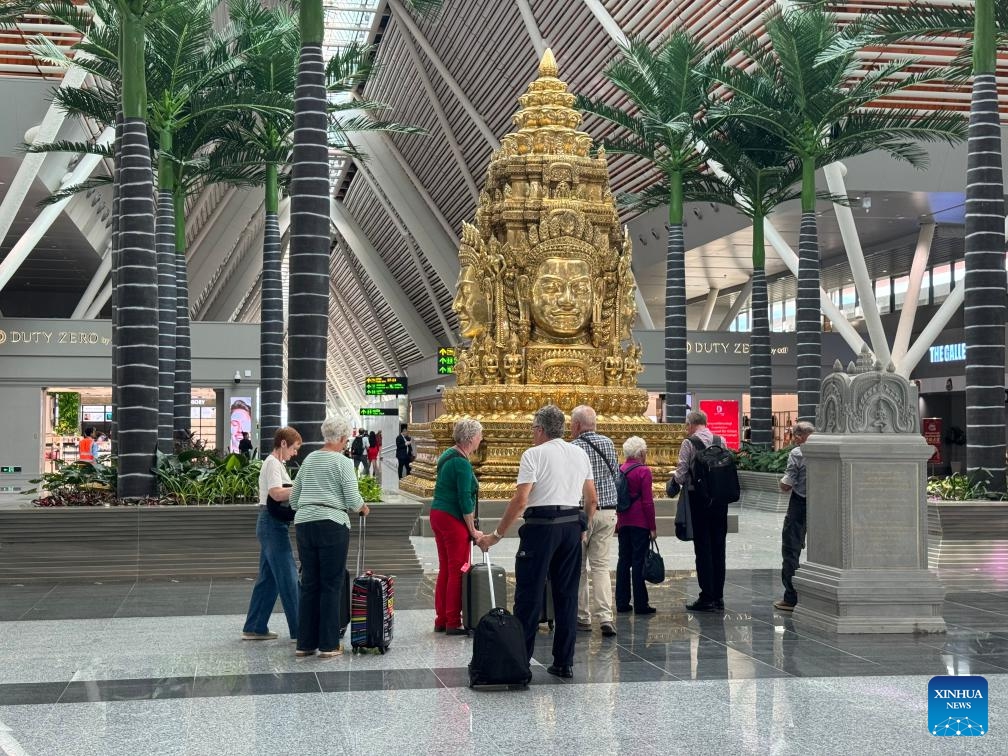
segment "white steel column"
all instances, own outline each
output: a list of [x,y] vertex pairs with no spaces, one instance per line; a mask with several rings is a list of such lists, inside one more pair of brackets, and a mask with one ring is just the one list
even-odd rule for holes
[[530,39],[536,51],[537,57],[541,59],[545,52],[547,46],[543,38],[528,0],[516,0],[517,5]]
[[719,332],[728,330],[733,322],[737,317],[742,308],[750,299],[753,285],[751,276],[750,278],[738,293],[718,327]]
[[[834,202],[834,209],[847,254],[855,284],[862,307],[874,354],[884,368],[891,360],[891,356],[864,256],[852,211],[849,207]],[[823,168],[829,190],[834,196],[846,196],[846,189],[843,177],[847,168],[840,163],[833,163]]]
[[908,350],[897,366],[897,372],[901,375],[908,378],[916,366],[941,333],[952,317],[963,303],[965,286],[961,284],[952,290],[928,324],[922,331],[915,342]]
[[637,310],[637,315],[640,321],[641,328],[645,330],[655,330],[654,322],[647,305],[640,291],[639,286],[635,290],[635,302]]
[[83,319],[89,320],[97,318],[99,313],[111,296],[112,290],[112,284],[109,280],[92,302],[83,315]]
[[718,298],[720,293],[720,289],[712,288],[709,291],[702,316],[700,321],[698,330],[703,331],[709,330],[710,321]]
[[[820,306],[822,311],[830,320],[835,331],[841,336],[856,355],[860,354],[863,348],[867,346],[866,342],[850,323],[846,316],[832,301],[824,290],[820,286]],[[764,223],[764,232],[766,240],[770,242],[781,259],[793,274],[797,277],[798,269],[798,258],[794,251],[768,219]]]
[[432,335],[412,303],[396,283],[393,275],[344,205],[333,198],[330,204],[331,221],[359,260],[368,276],[399,319],[420,351],[427,356],[435,354],[438,346]]
[[471,175],[449,120],[438,98],[426,69],[423,64],[408,31],[403,30],[403,42],[426,94],[427,99],[433,110],[459,170],[473,198],[474,203],[479,204],[479,191]]
[[[66,197],[58,202],[47,206],[41,210],[35,220],[0,263],[0,290],[3,289],[21,265],[69,203],[73,197]],[[88,178],[102,158],[99,154],[85,154],[66,181],[60,183],[62,187],[78,184]],[[114,140],[114,128],[107,128],[95,143],[99,146],[106,146]]]
[[109,275],[111,268],[111,244],[108,245],[98,267],[84,292],[71,316],[71,319],[78,319],[82,318],[93,302],[99,289]]
[[894,363],[898,364],[907,351],[918,305],[921,286],[928,264],[932,244],[936,227],[934,222],[921,224],[919,235],[910,273],[908,288],[905,294],[896,333],[893,344],[892,357]]
[[584,0],[585,4],[591,11],[600,24],[606,32],[621,48],[625,48],[629,46],[629,42],[626,35],[606,9],[604,3],[599,0]]
[[[0,244],[2,244],[28,193],[48,153],[27,153],[22,158],[16,174],[0,203]],[[48,109],[37,129],[32,144],[46,144],[55,141],[57,135],[66,118],[65,114],[54,101]],[[72,66],[64,75],[59,88],[79,88],[88,74],[78,66]]]
[[403,6],[400,0],[389,0],[388,5],[397,21],[403,25],[413,37],[430,60],[445,83],[453,93],[493,150],[498,150],[501,144],[468,97],[448,70],[415,22],[410,14]]

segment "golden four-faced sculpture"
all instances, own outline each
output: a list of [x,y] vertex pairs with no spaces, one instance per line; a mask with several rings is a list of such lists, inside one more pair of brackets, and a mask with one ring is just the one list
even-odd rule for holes
[[578,404],[590,404],[598,414],[598,431],[612,438],[621,457],[621,443],[632,434],[645,438],[657,496],[664,496],[664,485],[676,463],[685,426],[655,423],[645,416],[648,394],[636,384],[642,368],[641,346],[633,341],[632,330],[636,315],[636,285],[631,268],[632,244],[621,226],[609,185],[606,158],[602,148],[592,155],[592,137],[576,129],[582,119],[564,82],[560,81],[554,56],[548,49],[539,64],[538,78],[519,99],[521,106],[512,119],[517,130],[503,136],[501,148],[492,156],[473,224],[463,224],[459,253],[460,269],[454,306],[462,336],[471,346],[458,351],[455,372],[458,385],[443,392],[445,413],[430,424],[411,426],[417,455],[412,474],[401,481],[401,489],[425,497],[432,496],[438,455],[452,444],[452,427],[460,417],[473,416],[484,425],[484,441],[473,460],[482,499],[504,499],[513,495],[520,454],[531,445],[531,417],[538,408],[552,402],[568,413]]

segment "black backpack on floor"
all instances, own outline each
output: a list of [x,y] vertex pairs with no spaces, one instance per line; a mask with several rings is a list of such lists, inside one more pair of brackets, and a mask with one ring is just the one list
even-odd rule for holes
[[697,437],[691,435],[688,439],[694,447],[695,453],[691,468],[691,475],[693,490],[689,494],[692,500],[704,503],[709,506],[717,505],[726,506],[739,500],[740,496],[740,486],[734,456],[725,446],[722,437],[715,436],[709,446],[705,446]]
[[489,554],[485,552],[484,559],[487,569],[490,594],[491,609],[479,621],[473,633],[473,656],[468,668],[471,687],[482,686],[527,686],[532,676],[525,641],[523,624],[505,609],[496,607],[496,599],[493,580],[493,570],[490,563]]

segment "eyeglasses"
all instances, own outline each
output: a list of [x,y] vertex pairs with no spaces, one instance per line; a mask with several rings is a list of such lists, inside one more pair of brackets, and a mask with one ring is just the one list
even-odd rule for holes
[[534,424],[531,426],[533,431],[537,430],[542,430],[542,426],[538,424]]

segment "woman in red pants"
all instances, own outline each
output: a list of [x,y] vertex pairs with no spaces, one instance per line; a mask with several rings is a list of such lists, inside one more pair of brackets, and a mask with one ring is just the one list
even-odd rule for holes
[[430,514],[430,522],[438,552],[439,568],[435,591],[435,632],[445,632],[449,635],[466,635],[461,616],[461,601],[462,567],[469,561],[470,539],[477,540],[482,534],[474,526],[474,512],[478,491],[478,483],[468,458],[478,447],[482,439],[482,425],[474,419],[464,418],[456,423],[453,430],[454,445],[441,455],[437,464],[437,474]]

